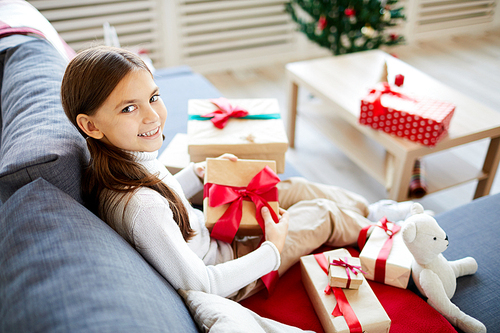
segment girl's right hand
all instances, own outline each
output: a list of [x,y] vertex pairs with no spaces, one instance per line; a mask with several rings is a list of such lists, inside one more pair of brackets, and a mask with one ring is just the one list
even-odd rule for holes
[[272,242],[277,248],[280,253],[281,253],[284,247],[286,237],[288,232],[289,216],[288,212],[280,207],[279,212],[279,222],[277,223],[274,222],[268,208],[264,207],[260,210],[265,223],[265,237],[266,241]]

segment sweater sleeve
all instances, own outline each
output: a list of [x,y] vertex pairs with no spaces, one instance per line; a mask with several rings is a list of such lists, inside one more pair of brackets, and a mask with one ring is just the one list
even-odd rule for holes
[[179,228],[173,218],[172,212],[161,196],[153,192],[147,193],[139,193],[134,197],[139,198],[139,202],[134,201],[129,202],[130,207],[135,210],[132,222],[133,228],[133,237],[137,249],[146,259],[153,266],[177,289],[194,290],[202,291],[226,297],[250,283],[279,267],[280,261],[279,253],[272,242],[265,242],[256,250],[240,258],[215,265],[206,265],[189,247],[183,238]]
[[191,162],[188,166],[178,172],[174,175],[175,179],[179,182],[187,198],[191,198],[203,189],[203,184],[199,178],[194,171],[194,163]]

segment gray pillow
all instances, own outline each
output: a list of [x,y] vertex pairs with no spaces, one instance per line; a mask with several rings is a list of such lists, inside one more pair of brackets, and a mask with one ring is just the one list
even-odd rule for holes
[[[3,78],[1,83],[0,174],[0,201],[4,202],[18,189],[37,178],[42,177],[80,202],[80,181],[82,167],[89,161],[85,141],[65,116],[60,100],[60,86],[66,63],[56,49],[45,40],[23,36],[25,38],[18,45],[4,50],[0,53],[0,73],[3,65]],[[15,39],[19,36],[11,36],[4,39]]]
[[22,188],[0,207],[0,332],[197,332],[196,326],[178,293],[127,243],[107,225],[70,197],[43,179],[38,179]]

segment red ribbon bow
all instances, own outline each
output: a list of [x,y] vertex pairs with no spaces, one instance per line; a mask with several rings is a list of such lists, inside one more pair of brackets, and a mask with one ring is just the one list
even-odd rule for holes
[[386,109],[382,106],[381,99],[382,95],[387,94],[389,94],[394,95],[403,99],[405,99],[415,101],[414,99],[408,96],[398,92],[392,90],[390,86],[387,82],[382,82],[382,89],[380,88],[376,88],[371,90],[369,94],[374,96],[374,100],[372,104],[373,106],[373,115],[376,116],[384,115],[386,113]]
[[[354,311],[350,305],[348,301],[342,288],[334,287],[330,287],[328,284],[324,291],[328,296],[333,291],[337,303],[332,313],[333,317],[343,316],[348,326],[351,333],[362,333],[363,331],[362,327]],[[325,273],[328,274],[328,268],[329,264],[327,259],[323,252],[318,254],[313,254],[316,260]]]
[[385,283],[385,272],[386,264],[387,260],[392,248],[393,242],[393,236],[402,228],[394,223],[392,229],[389,229],[388,223],[390,223],[385,216],[379,221],[382,224],[371,225],[364,227],[361,231],[358,237],[358,247],[362,250],[366,242],[368,230],[372,227],[378,227],[384,230],[388,237],[381,249],[377,257],[375,267],[374,276],[374,280],[381,283]]
[[334,260],[329,264],[335,266],[345,267],[347,275],[348,280],[346,285],[346,289],[349,289],[351,282],[350,272],[354,273],[357,276],[359,272],[365,274],[366,274],[362,269],[362,268],[363,267],[354,265],[348,264],[348,257],[345,257],[345,261],[339,258]]
[[278,201],[278,192],[276,186],[280,180],[273,170],[267,166],[251,179],[247,187],[237,187],[208,183],[205,186],[205,196],[208,196],[209,206],[216,207],[225,204],[231,204],[228,208],[216,223],[213,228],[211,234],[212,237],[229,243],[232,241],[239,227],[242,216],[242,204],[243,200],[249,200],[253,201],[256,207],[256,219],[265,234],[264,221],[261,215],[261,210],[265,205],[269,210],[273,219],[276,223],[280,220],[267,201]]
[[249,112],[237,106],[231,105],[227,99],[222,97],[216,99],[212,99],[209,101],[219,108],[215,111],[201,116],[206,118],[213,117],[210,119],[216,128],[223,129],[228,121],[230,117],[239,118],[247,116]]

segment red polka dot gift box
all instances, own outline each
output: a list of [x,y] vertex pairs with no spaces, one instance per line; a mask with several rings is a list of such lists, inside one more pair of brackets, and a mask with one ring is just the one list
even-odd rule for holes
[[420,143],[427,146],[434,146],[447,134],[450,122],[455,110],[455,105],[447,102],[406,95],[396,88],[391,86],[386,82],[382,82],[365,97],[361,101],[361,107],[359,120],[360,124],[366,125],[379,130]]

